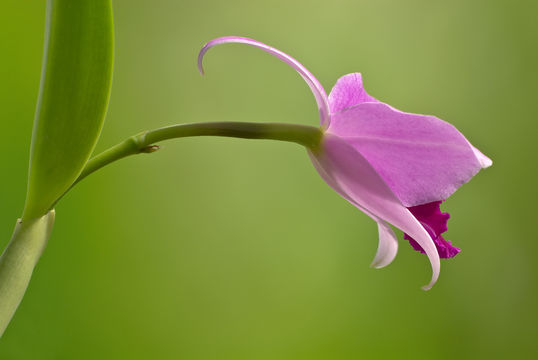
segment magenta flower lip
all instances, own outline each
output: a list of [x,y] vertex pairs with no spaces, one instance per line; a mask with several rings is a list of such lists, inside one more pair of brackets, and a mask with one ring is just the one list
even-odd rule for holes
[[364,89],[360,73],[351,73],[340,78],[328,96],[319,82],[306,68],[295,59],[279,50],[252,39],[230,36],[215,39],[207,43],[200,52],[198,59],[198,68],[203,75],[202,60],[207,51],[216,45],[228,43],[241,43],[259,48],[287,63],[301,75],[311,89],[317,102],[324,134],[319,148],[308,149],[308,153],[316,169],[325,182],[344,198],[378,223],[379,247],[371,266],[378,268],[389,265],[396,256],[398,245],[396,236],[390,224],[402,230],[413,247],[427,255],[432,267],[432,279],[423,289],[430,289],[438,279],[440,268],[440,257],[453,257],[460,251],[442,237],[449,215],[441,213],[439,205],[482,169],[492,165],[492,161],[477,149],[452,125],[434,116],[402,112],[370,96]]

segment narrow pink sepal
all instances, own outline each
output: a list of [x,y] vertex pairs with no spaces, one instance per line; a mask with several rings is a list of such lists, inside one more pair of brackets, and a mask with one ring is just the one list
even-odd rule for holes
[[328,100],[331,114],[340,112],[364,102],[378,102],[378,100],[368,94],[363,87],[362,75],[359,73],[350,73],[338,79],[337,82],[330,92]]
[[378,247],[375,257],[370,266],[377,269],[382,268],[388,265],[393,261],[397,254],[398,248],[398,243],[397,238],[394,232],[388,223],[382,221],[377,223],[378,225],[379,240]]
[[340,137],[352,146],[368,160],[402,202],[407,207],[446,199],[462,185],[471,179],[482,167],[473,148],[464,136],[452,125],[433,116],[414,114],[402,112],[382,103],[369,103],[360,104],[341,112],[333,114],[331,124],[327,131]]
[[369,212],[395,226],[413,237],[425,251],[430,261],[432,268],[432,278],[429,284],[422,288],[428,290],[434,285],[438,278],[440,270],[440,260],[434,244],[428,233],[405,206],[401,202],[365,157],[364,157],[343,139],[330,133],[325,134],[320,151],[312,156],[316,168],[322,168],[325,175],[329,174],[339,188],[346,194],[345,198],[352,199],[354,204],[359,204]]
[[276,57],[292,67],[297,71],[309,86],[316,100],[321,119],[321,123],[324,128],[328,127],[330,122],[328,99],[325,90],[319,81],[300,63],[296,59],[281,51],[270,46],[255,40],[243,37],[233,36],[227,36],[214,39],[205,44],[198,55],[198,68],[201,74],[204,74],[203,65],[203,58],[206,52],[211,48],[217,45],[229,43],[240,43],[249,45],[260,49]]

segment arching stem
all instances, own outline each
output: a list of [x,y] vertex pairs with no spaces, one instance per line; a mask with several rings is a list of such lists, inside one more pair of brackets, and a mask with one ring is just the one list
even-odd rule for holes
[[[178,138],[200,136],[210,136],[231,137],[249,139],[267,139],[294,142],[314,151],[318,148],[323,134],[321,129],[317,127],[302,125],[279,123],[220,122],[219,122],[180,124],[143,132],[137,135],[133,136],[95,156],[90,159],[77,179],[68,190],[89,175],[107,165],[128,156],[144,153],[150,153],[160,149],[156,143],[166,140]],[[51,206],[53,208],[65,193]]]

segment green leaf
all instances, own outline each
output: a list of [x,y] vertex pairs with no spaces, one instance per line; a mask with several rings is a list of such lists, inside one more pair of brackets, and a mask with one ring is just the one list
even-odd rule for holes
[[113,21],[111,0],[48,0],[43,64],[41,82],[32,137],[28,186],[27,195],[23,219],[39,217],[45,214],[78,177],[94,148],[102,128],[108,104],[112,79],[113,57]]

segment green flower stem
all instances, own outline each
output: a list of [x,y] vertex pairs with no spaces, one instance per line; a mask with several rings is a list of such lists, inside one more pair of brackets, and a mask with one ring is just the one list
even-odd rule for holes
[[0,337],[1,337],[9,323],[23,297],[35,267],[49,239],[55,216],[54,211],[51,211],[42,217],[23,221],[18,220],[10,242],[0,257]]
[[205,123],[180,124],[143,132],[137,135],[133,136],[90,159],[80,175],[71,187],[95,171],[111,163],[128,156],[143,153],[152,153],[160,148],[154,144],[164,140],[177,138],[199,136],[211,136],[232,137],[250,139],[270,139],[297,143],[309,149],[314,150],[318,147],[322,137],[322,131],[319,127],[280,123],[257,123],[235,122],[208,122]]

